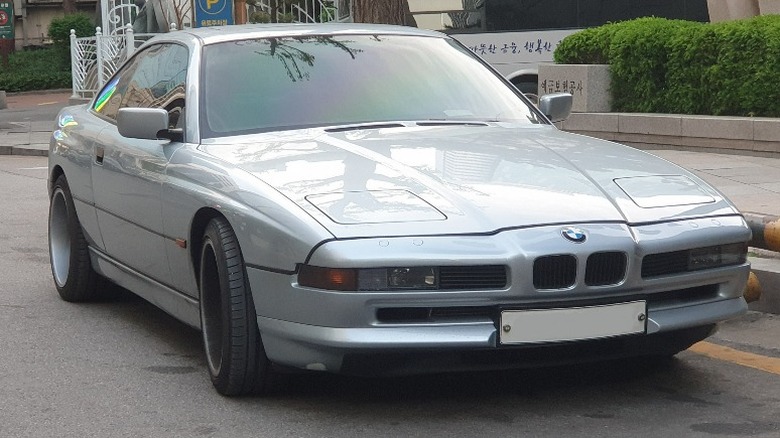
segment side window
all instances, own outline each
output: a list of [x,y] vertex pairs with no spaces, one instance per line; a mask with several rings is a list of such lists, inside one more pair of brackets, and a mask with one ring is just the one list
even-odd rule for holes
[[100,92],[92,109],[109,119],[116,120],[117,113],[120,108],[130,107],[163,108],[169,112],[169,128],[182,127],[185,104],[185,85],[188,61],[188,52],[183,46],[172,44],[160,44],[149,47],[135,56],[130,63],[124,66]]

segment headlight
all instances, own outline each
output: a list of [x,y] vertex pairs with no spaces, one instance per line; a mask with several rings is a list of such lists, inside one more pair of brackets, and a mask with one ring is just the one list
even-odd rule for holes
[[747,256],[747,245],[743,243],[730,244],[706,247],[663,253],[651,254],[643,257],[641,278],[649,278],[715,268],[745,264]]
[[715,246],[690,250],[688,256],[688,270],[691,271],[745,263],[746,258],[747,248],[745,244],[740,243],[734,244]]
[[438,289],[438,269],[433,267],[409,267],[350,269],[326,268],[302,265],[298,275],[298,283],[303,286],[329,290],[346,291],[372,291],[395,290],[423,290]]
[[408,267],[410,268],[364,269],[358,270],[358,290],[393,290],[416,289],[436,289],[438,286],[438,281],[436,269],[431,267]]

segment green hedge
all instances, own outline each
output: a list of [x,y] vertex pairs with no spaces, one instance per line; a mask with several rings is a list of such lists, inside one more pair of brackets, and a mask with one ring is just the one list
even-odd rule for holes
[[71,88],[72,84],[69,64],[63,63],[58,50],[53,47],[30,51],[18,51],[9,55],[9,64],[7,68],[0,65],[0,90],[11,92],[49,89],[58,88]]
[[53,19],[48,28],[48,34],[51,39],[60,59],[65,63],[70,65],[70,30],[73,29],[77,37],[87,37],[95,35],[95,26],[89,16],[83,13],[72,13]]
[[780,16],[770,15],[743,20],[712,24],[653,18],[646,18],[611,24],[582,31],[565,38],[558,47],[554,55],[555,62],[563,63],[609,63],[612,75],[613,110],[619,111],[780,117]]
[[39,90],[58,88],[72,88],[70,60],[70,29],[74,29],[78,37],[94,36],[95,28],[89,16],[80,12],[53,19],[48,29],[48,33],[53,42],[51,46],[36,50],[26,51],[18,51],[10,54],[8,67],[3,67],[0,63],[0,90],[12,92]]

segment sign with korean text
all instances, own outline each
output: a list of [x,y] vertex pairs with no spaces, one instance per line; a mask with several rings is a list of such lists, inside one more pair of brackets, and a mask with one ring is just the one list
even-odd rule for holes
[[195,14],[194,27],[204,27],[226,25],[234,25],[233,0],[194,0],[195,10]]
[[14,25],[13,2],[0,0],[0,39],[14,39]]

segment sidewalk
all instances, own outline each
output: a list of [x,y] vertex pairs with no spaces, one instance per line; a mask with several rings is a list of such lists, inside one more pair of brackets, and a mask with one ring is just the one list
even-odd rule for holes
[[[63,90],[57,90],[52,92],[32,93],[20,93],[8,94],[6,98],[7,108],[0,111],[0,155],[26,155],[47,156],[49,139],[55,125],[54,116],[50,115],[68,104],[71,92]],[[40,117],[41,112],[46,113],[47,117]]]
[[[744,213],[755,217],[780,218],[780,158],[773,158],[675,150],[650,150],[651,153],[688,169],[721,191]],[[71,93],[61,92],[41,94],[36,93],[8,95],[8,109],[0,111],[0,155],[30,155],[47,156],[49,137],[54,127],[54,120],[1,122],[16,112],[20,114],[43,107],[54,106],[60,108],[67,105]],[[762,286],[762,297],[760,301],[751,304],[751,308],[780,313],[780,254],[761,250],[751,251],[753,270],[758,276]]]

